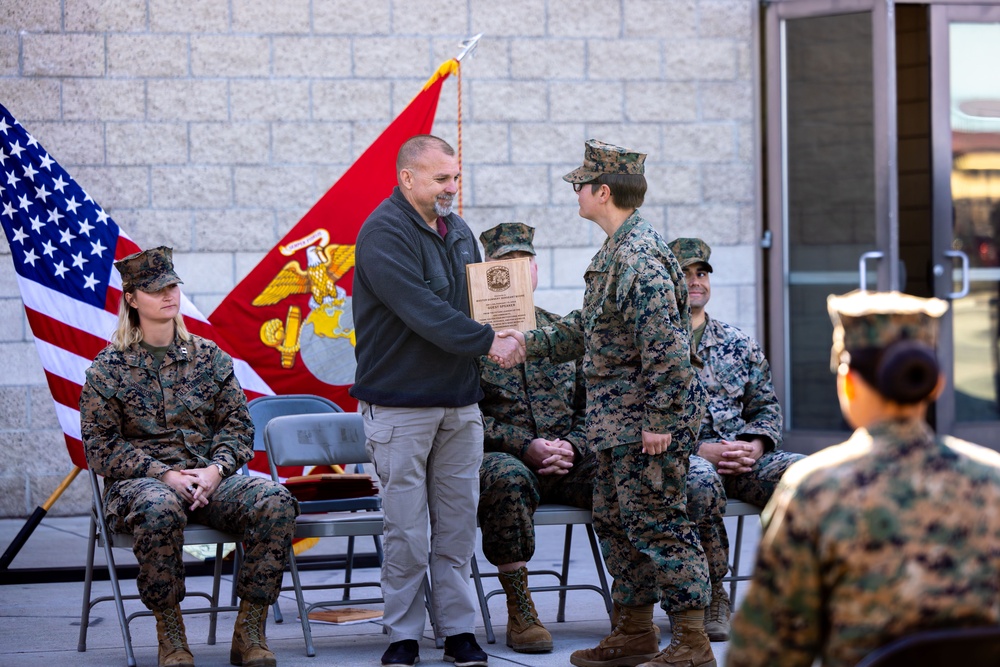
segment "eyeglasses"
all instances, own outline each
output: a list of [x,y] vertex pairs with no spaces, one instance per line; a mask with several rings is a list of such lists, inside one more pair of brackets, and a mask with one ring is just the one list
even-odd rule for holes
[[572,186],[575,193],[580,193],[585,185],[589,185],[593,183],[591,180],[590,182],[580,183],[573,183]]

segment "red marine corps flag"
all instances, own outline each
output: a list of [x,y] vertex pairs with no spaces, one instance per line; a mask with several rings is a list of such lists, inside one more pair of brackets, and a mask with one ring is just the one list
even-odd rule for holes
[[410,137],[431,131],[443,82],[459,66],[456,59],[443,64],[418,95],[330,189],[235,288],[208,318],[212,324],[226,332],[241,332],[230,337],[238,353],[247,360],[277,394],[315,394],[332,400],[349,412],[357,403],[347,394],[355,374],[355,334],[351,302],[355,239],[364,220],[391,192],[397,181],[395,163],[398,148]]

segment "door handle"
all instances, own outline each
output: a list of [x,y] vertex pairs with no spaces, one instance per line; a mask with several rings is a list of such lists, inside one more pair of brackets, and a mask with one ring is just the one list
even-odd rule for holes
[[[961,268],[962,288],[957,292],[950,292],[945,294],[944,298],[952,300],[959,299],[967,296],[970,290],[970,282],[969,259],[966,253],[960,250],[945,250],[942,255],[951,258],[956,258],[960,260]],[[944,275],[946,270],[942,265],[934,265],[934,274],[938,276]]]
[[859,289],[862,291],[867,291],[867,279],[866,262],[870,259],[882,259],[885,254],[881,251],[869,251],[861,255],[859,259]]

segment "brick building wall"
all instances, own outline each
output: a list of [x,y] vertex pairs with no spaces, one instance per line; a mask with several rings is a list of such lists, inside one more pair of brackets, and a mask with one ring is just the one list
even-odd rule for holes
[[[462,66],[464,215],[476,233],[503,221],[520,220],[536,227],[540,284],[537,303],[563,313],[581,304],[583,271],[604,238],[597,226],[577,216],[575,195],[560,177],[580,163],[584,140],[594,137],[647,152],[649,191],[642,212],[666,238],[699,235],[713,245],[713,314],[755,332],[754,72],[751,0],[366,0],[4,0],[0,5],[0,100],[140,246],[171,245],[187,294],[206,315],[339,177],[408,102],[439,64],[458,53],[461,39],[484,32],[477,53]],[[20,299],[6,239],[0,250],[0,442],[0,516],[25,516],[46,498],[71,468]],[[454,77],[444,86],[434,132],[456,143],[457,89]],[[81,476],[50,511],[55,514],[81,514],[89,505],[89,487]]]

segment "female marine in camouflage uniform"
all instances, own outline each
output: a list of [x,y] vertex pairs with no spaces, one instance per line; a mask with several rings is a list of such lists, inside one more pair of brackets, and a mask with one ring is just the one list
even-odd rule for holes
[[253,430],[244,394],[234,374],[232,360],[211,341],[187,333],[180,315],[180,280],[173,269],[171,248],[160,247],[131,255],[115,263],[123,278],[118,327],[110,345],[102,351],[88,370],[81,398],[82,436],[89,466],[105,478],[105,508],[110,529],[133,534],[139,569],[137,585],[141,600],[156,617],[160,666],[193,666],[179,605],[184,598],[183,529],[190,520],[244,536],[245,557],[236,588],[241,601],[231,649],[231,664],[258,667],[277,664],[267,646],[264,630],[268,607],[277,599],[298,507],[286,488],[267,479],[234,474],[252,457]]
[[745,602],[735,617],[727,662],[730,667],[810,667],[818,656],[824,667],[852,667],[873,650],[907,634],[932,628],[997,624],[1000,617],[1000,453],[947,436],[936,436],[925,422],[926,410],[944,385],[933,350],[937,337],[937,319],[947,310],[946,302],[900,294],[858,292],[827,300],[834,328],[833,365],[843,414],[857,429],[849,441],[819,452],[789,467],[762,516],[764,527],[756,567]]

